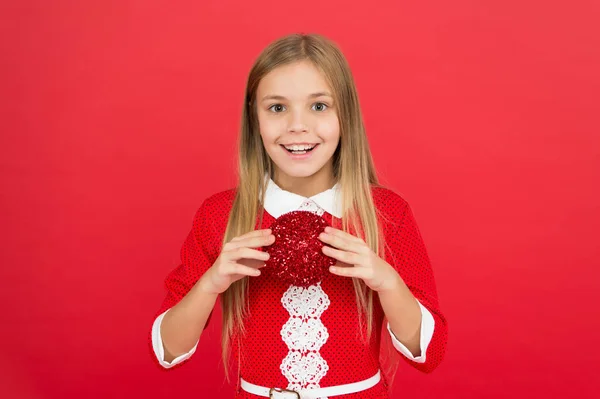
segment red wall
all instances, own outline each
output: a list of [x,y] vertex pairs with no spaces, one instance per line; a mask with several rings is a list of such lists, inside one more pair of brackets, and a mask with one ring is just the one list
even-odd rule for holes
[[0,299],[2,304],[0,374],[4,398],[231,397],[233,390],[224,383],[219,357],[219,317],[215,318],[193,361],[179,371],[161,372],[152,363],[145,344],[153,315],[163,298],[163,278],[178,262],[179,251],[198,206],[208,194],[231,187],[234,180],[234,151],[245,79],[253,60],[268,42],[291,31],[320,32],[339,42],[355,73],[374,157],[383,181],[410,201],[434,262],[441,304],[449,321],[450,338],[446,359],[432,375],[423,375],[403,365],[395,388],[400,397],[452,398],[589,397],[597,390],[598,328],[600,138],[598,105],[600,58],[599,5],[591,1],[572,2],[470,1],[375,2],[369,7],[346,1],[302,2],[270,2],[263,7],[248,1],[120,1],[29,1],[4,2],[0,11],[1,218]]

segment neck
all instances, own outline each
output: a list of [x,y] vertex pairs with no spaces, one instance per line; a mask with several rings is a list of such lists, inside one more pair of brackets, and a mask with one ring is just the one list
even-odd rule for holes
[[278,170],[275,171],[273,180],[282,189],[307,198],[328,190],[334,186],[335,182],[331,168],[324,167],[316,173],[310,176],[300,177],[289,176]]

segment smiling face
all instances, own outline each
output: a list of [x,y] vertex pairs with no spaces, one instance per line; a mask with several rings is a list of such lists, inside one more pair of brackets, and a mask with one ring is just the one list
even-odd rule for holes
[[274,164],[276,183],[285,188],[299,184],[305,186],[311,182],[318,192],[330,188],[333,177],[333,155],[340,140],[340,128],[332,91],[322,73],[308,60],[277,67],[261,79],[256,92],[257,115],[263,144],[267,153]]

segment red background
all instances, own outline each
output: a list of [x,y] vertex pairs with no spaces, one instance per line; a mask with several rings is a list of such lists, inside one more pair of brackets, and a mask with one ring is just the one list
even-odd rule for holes
[[395,387],[399,397],[484,398],[549,397],[592,397],[599,387],[595,380],[598,357],[598,310],[600,139],[598,104],[600,60],[599,6],[597,2],[427,1],[412,2],[380,1],[367,5],[345,1],[304,2],[196,1],[5,1],[0,11],[1,63],[1,239],[0,300],[2,304],[0,374],[3,398],[232,397],[233,389],[224,383],[218,344],[220,316],[215,318],[192,361],[183,369],[163,373],[153,365],[145,343],[153,315],[164,295],[163,278],[178,262],[179,250],[201,201],[211,193],[229,188],[234,182],[235,146],[245,80],[253,60],[269,41],[293,31],[320,32],[336,41],[345,53],[355,74],[372,149],[382,180],[408,200],[415,212],[434,265],[442,308],[449,320],[450,338],[446,359],[432,375],[423,375],[403,364]]

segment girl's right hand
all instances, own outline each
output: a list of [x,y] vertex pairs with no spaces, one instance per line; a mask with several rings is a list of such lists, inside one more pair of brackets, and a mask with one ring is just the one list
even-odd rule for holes
[[229,288],[232,283],[247,276],[260,276],[260,268],[265,267],[265,263],[269,258],[269,254],[252,248],[258,248],[270,245],[274,243],[275,238],[270,229],[265,229],[261,230],[256,230],[234,238],[224,245],[221,253],[213,265],[205,273],[199,282],[204,291],[215,294],[220,294]]

